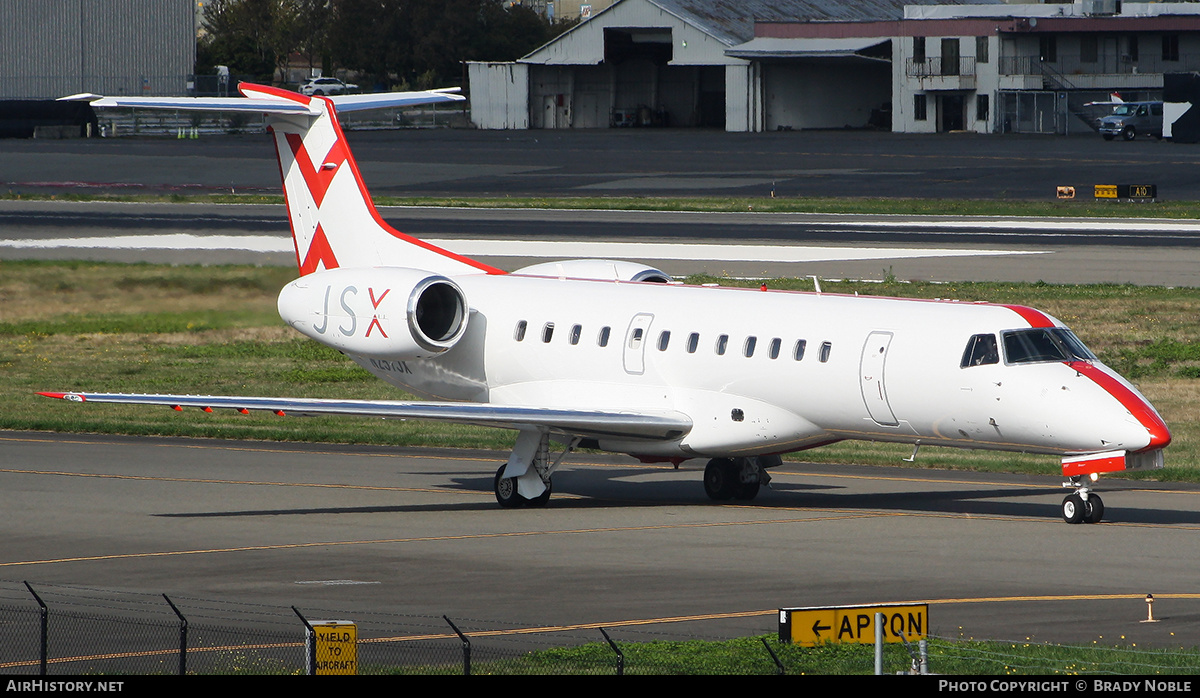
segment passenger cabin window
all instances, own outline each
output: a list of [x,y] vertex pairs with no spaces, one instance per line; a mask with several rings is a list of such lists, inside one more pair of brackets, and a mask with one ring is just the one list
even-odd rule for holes
[[694,353],[697,351],[699,339],[699,333],[691,333],[688,338],[687,345],[687,353]]
[[723,334],[718,337],[716,345],[716,355],[724,355],[727,349],[728,342],[729,336]]
[[806,347],[806,340],[801,339],[796,342],[793,352],[793,357],[795,361],[800,361],[804,358]]
[[972,336],[969,340],[963,355],[961,364],[962,368],[999,363],[998,347],[995,335],[990,334],[979,334]]
[[749,336],[745,341],[743,350],[744,356],[748,358],[752,357],[755,351],[757,339],[753,336]]
[[770,359],[777,359],[779,356],[781,348],[781,338],[773,338],[770,345],[769,354]]
[[517,323],[514,333],[514,339],[519,342],[524,340],[527,328],[527,321],[522,320]]
[[634,329],[630,336],[628,343],[628,347],[631,349],[635,349],[639,347],[644,335],[644,328],[639,328]]
[[1096,356],[1068,329],[1055,327],[1010,331],[1002,333],[1006,362],[1010,364],[1095,360]]
[[606,326],[602,327],[598,335],[597,342],[600,347],[605,347],[608,345],[611,333],[611,327]]
[[555,327],[553,322],[549,322],[545,324],[543,329],[542,340],[544,343],[548,343],[551,341],[554,331],[554,327]]
[[581,325],[577,324],[572,327],[569,339],[571,345],[576,345],[579,343],[581,335]]
[[831,351],[831,342],[827,341],[822,343],[819,354],[819,361],[823,363],[827,362],[829,360]]
[[658,341],[658,351],[665,351],[668,347],[670,339],[671,333],[670,331],[664,331],[660,333]]

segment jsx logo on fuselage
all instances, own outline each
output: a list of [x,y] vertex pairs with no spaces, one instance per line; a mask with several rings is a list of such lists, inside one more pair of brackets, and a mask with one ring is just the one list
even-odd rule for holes
[[[358,289],[354,286],[345,286],[339,294],[339,303],[350,326],[339,325],[337,329],[344,336],[354,336],[358,327],[358,316],[350,304],[350,298],[358,295]],[[378,329],[379,333],[385,340],[388,336],[384,330],[378,316],[378,308],[391,289],[384,289],[377,298],[373,288],[368,287],[368,293],[374,312],[365,332],[365,337],[370,337],[373,330]],[[324,298],[323,319],[320,326],[314,325],[314,330],[320,334],[325,334],[329,325],[329,306],[332,293],[332,286],[327,286]]]

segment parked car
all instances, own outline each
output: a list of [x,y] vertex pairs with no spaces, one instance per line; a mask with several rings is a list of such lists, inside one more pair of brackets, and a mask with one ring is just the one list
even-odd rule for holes
[[1163,128],[1163,101],[1129,102],[1115,106],[1113,112],[1099,120],[1099,131],[1105,140],[1112,140],[1118,136],[1126,140],[1133,140],[1140,134],[1148,134],[1155,138],[1162,138]]
[[347,83],[335,78],[325,77],[311,78],[300,86],[299,90],[302,94],[310,96],[315,95],[337,95],[351,92],[358,89],[358,85]]

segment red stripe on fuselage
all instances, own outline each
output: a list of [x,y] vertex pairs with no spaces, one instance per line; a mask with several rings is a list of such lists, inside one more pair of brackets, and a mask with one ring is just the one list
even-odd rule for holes
[[1094,364],[1084,361],[1065,362],[1065,364],[1090,379],[1120,402],[1149,432],[1150,442],[1142,451],[1165,448],[1171,441],[1171,435],[1166,424],[1150,405],[1140,396],[1115,377]]
[[1002,305],[1015,312],[1025,320],[1034,328],[1047,328],[1056,326],[1052,320],[1047,315],[1036,309],[1024,306],[1014,305]]

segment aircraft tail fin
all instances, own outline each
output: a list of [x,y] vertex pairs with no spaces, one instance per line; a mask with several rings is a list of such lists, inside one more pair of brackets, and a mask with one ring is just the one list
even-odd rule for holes
[[405,266],[444,274],[497,273],[502,271],[399,232],[386,223],[376,210],[337,118],[337,111],[351,111],[463,100],[452,90],[350,95],[332,97],[308,96],[269,86],[241,83],[238,90],[244,97],[204,98],[103,97],[85,94],[62,99],[90,101],[94,107],[131,107],[182,110],[252,112],[264,113],[276,147],[288,216],[301,275],[339,267]]

